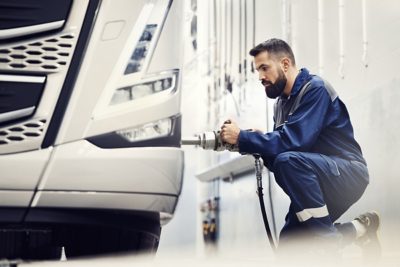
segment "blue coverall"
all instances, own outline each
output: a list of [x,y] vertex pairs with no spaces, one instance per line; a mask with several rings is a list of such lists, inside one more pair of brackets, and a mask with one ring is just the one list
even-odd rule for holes
[[269,170],[273,172],[277,183],[289,197],[291,201],[285,224],[280,235],[280,240],[288,239],[292,233],[305,232],[321,237],[337,236],[338,232],[333,223],[353,204],[360,198],[369,182],[368,170],[359,145],[354,138],[353,129],[346,107],[329,84],[318,76],[310,74],[307,69],[301,69],[296,79],[289,97],[280,96],[275,104],[274,121],[274,131],[264,134],[241,130],[239,136],[239,148],[240,152],[260,154]]

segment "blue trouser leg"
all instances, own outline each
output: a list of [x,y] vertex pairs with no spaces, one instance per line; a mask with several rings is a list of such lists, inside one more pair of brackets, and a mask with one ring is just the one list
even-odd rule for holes
[[286,218],[286,222],[281,232],[281,241],[295,233],[301,232],[322,237],[327,237],[336,235],[337,231],[332,223],[338,218],[354,203],[360,198],[368,183],[368,172],[366,168],[363,164],[346,160],[326,156],[321,154],[302,152],[286,152],[277,156],[274,161],[271,169],[274,173],[276,181],[292,201]]

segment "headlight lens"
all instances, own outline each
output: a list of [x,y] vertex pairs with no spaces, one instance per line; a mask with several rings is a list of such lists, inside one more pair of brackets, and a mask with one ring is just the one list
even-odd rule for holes
[[130,101],[148,96],[153,94],[158,93],[163,91],[172,90],[176,87],[177,71],[173,71],[166,75],[164,74],[154,75],[157,76],[163,76],[166,78],[161,78],[139,84],[134,85],[121,88],[119,88],[115,91],[110,103],[110,105],[113,105]]
[[129,74],[134,73],[140,71],[142,67],[148,51],[155,31],[158,25],[154,24],[148,24],[145,28],[138,43],[135,48],[133,52],[126,68],[124,74]]
[[149,123],[133,128],[117,131],[117,134],[121,136],[130,142],[134,142],[163,137],[170,135],[172,128],[172,122],[171,118],[164,119]]

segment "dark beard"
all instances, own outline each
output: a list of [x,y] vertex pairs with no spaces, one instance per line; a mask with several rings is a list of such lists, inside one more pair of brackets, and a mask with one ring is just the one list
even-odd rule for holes
[[268,98],[274,99],[282,95],[283,92],[287,82],[287,80],[282,70],[279,69],[279,75],[275,83],[273,83],[265,84],[264,81],[262,81],[263,85],[264,85],[266,94]]

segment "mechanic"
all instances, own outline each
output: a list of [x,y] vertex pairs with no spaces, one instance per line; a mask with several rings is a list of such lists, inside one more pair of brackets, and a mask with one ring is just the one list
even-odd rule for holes
[[250,50],[250,55],[254,57],[254,63],[259,75],[259,79],[265,88],[267,97],[277,99],[274,108],[274,130],[265,134],[256,130],[250,131],[242,130],[230,119],[231,123],[221,126],[221,139],[229,144],[238,144],[240,152],[252,154],[260,154],[267,168],[273,172],[277,183],[289,197],[291,201],[285,224],[280,234],[280,246],[300,235],[310,237],[314,240],[341,240],[342,244],[358,239],[366,243],[374,243],[374,250],[380,250],[376,234],[380,219],[376,212],[369,212],[361,215],[350,223],[341,224],[333,223],[361,197],[369,182],[368,168],[360,147],[354,137],[352,125],[346,107],[330,84],[318,76],[310,74],[306,68],[297,69],[294,55],[291,48],[285,41],[278,39],[269,39]]

